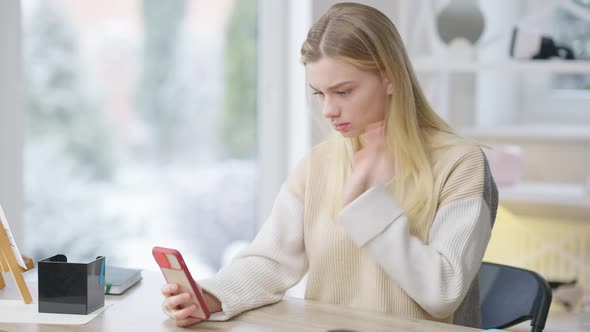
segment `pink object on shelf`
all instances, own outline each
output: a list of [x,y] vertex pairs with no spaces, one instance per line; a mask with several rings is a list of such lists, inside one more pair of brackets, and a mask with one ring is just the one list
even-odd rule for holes
[[522,177],[522,155],[521,148],[516,145],[503,145],[499,146],[493,146],[490,148],[484,148],[483,150],[487,157],[494,180],[498,186],[513,185],[519,183]]

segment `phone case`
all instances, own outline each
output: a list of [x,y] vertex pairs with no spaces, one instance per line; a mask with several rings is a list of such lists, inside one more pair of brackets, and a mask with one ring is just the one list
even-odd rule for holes
[[164,276],[168,284],[169,283],[177,283],[180,287],[180,293],[186,292],[191,295],[191,302],[198,304],[198,310],[191,316],[196,318],[207,319],[210,317],[210,313],[206,305],[202,291],[199,285],[193,279],[179,251],[174,249],[159,247],[153,247],[152,253]]

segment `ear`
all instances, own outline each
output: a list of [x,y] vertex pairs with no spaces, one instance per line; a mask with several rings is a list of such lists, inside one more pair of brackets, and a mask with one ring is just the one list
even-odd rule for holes
[[391,82],[390,82],[388,78],[384,77],[383,78],[383,83],[386,88],[386,91],[388,95],[392,95],[393,93],[393,86]]

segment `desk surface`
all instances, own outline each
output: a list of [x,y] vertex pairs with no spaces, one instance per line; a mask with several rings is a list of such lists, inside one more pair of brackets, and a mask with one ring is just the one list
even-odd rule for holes
[[[244,313],[227,322],[203,322],[193,326],[189,329],[176,327],[173,321],[167,318],[161,310],[162,297],[159,291],[165,280],[159,273],[143,270],[143,281],[122,296],[107,296],[107,301],[114,304],[103,313],[85,325],[45,325],[0,323],[0,330],[29,332],[28,331],[106,331],[110,332],[135,330],[140,331],[231,331],[238,332],[295,331],[299,332],[314,331],[327,331],[333,329],[345,329],[355,331],[399,331],[410,332],[414,331],[427,332],[459,332],[480,331],[475,329],[427,321],[404,319],[385,314],[355,310],[347,307],[289,298],[278,303]],[[18,295],[11,276],[6,272],[4,276],[8,283],[7,288],[0,290],[0,299],[17,299]],[[35,303],[37,298],[36,287],[30,287]]]

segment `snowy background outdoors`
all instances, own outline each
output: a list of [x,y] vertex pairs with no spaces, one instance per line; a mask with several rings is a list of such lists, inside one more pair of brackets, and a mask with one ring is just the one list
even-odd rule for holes
[[155,245],[179,248],[196,276],[203,277],[219,269],[228,245],[252,240],[256,231],[256,205],[258,181],[256,153],[256,0],[166,0],[107,0],[98,2],[73,0],[23,0],[23,22],[27,103],[25,165],[26,223],[25,252],[37,260],[62,252],[74,261],[105,255],[110,264],[156,269],[150,250]]

